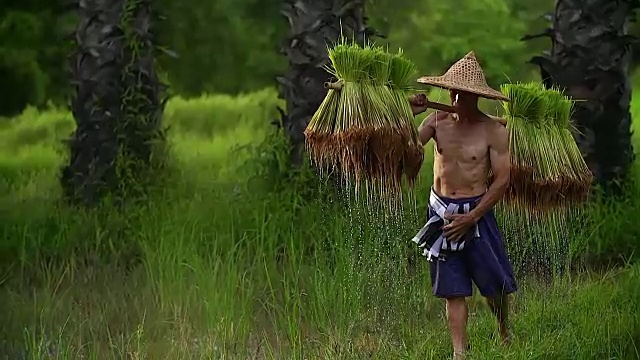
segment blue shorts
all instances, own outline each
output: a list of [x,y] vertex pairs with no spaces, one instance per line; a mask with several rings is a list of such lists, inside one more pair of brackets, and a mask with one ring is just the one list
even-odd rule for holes
[[[494,297],[515,292],[517,289],[513,269],[508,258],[504,244],[494,213],[490,211],[478,221],[478,227],[480,238],[468,241],[464,249],[460,251],[446,251],[446,261],[437,260],[430,263],[430,269],[433,294],[439,298],[470,297],[473,292],[472,281],[477,286],[481,294],[486,297]],[[480,197],[453,199],[442,197],[443,202],[461,204],[479,201]],[[431,209],[429,209],[427,219],[434,215]]]

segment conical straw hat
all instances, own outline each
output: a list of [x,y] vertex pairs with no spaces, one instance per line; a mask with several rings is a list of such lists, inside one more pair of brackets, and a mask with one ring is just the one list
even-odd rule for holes
[[509,101],[509,98],[499,91],[495,90],[488,86],[483,72],[477,60],[473,51],[471,51],[464,57],[451,66],[443,76],[425,76],[418,79],[416,82],[435,86],[451,90],[458,90],[476,94],[482,97],[497,100]]

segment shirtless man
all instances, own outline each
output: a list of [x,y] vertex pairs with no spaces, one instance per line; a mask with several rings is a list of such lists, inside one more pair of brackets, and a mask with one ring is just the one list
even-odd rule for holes
[[[472,280],[486,299],[490,308],[497,318],[503,344],[509,343],[508,312],[508,294],[517,290],[514,276],[492,209],[505,193],[509,185],[510,169],[509,141],[507,131],[501,122],[482,113],[477,106],[479,96],[507,100],[503,95],[487,86],[474,55],[470,53],[456,64],[442,77],[423,77],[420,82],[448,88],[455,113],[435,112],[426,117],[418,129],[422,145],[434,138],[434,178],[430,197],[427,223],[413,239],[430,262],[430,270],[434,296],[446,299],[447,318],[451,334],[455,359],[462,359],[468,347],[466,329],[468,315],[466,297],[472,296]],[[424,96],[410,99],[414,115],[425,111]],[[456,89],[463,82],[459,79],[451,80],[450,72],[460,76],[460,70],[476,72],[465,76],[470,80],[463,86],[467,91]],[[493,181],[487,186],[489,171],[493,173]]]

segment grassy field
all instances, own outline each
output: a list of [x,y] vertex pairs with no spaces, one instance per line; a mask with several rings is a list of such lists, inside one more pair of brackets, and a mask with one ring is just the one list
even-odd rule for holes
[[[0,254],[2,258],[0,271],[0,358],[13,359],[446,359],[450,354],[450,343],[444,319],[444,304],[431,297],[426,263],[411,266],[405,254],[413,250],[409,240],[422,221],[431,170],[429,160],[419,184],[417,205],[410,204],[402,218],[384,218],[360,205],[345,206],[346,201],[332,194],[314,191],[325,186],[310,175],[284,179],[279,175],[287,165],[282,156],[283,138],[270,135],[268,121],[277,117],[275,92],[269,90],[236,98],[213,96],[190,100],[173,99],[165,114],[178,169],[165,189],[159,189],[147,205],[116,211],[105,207],[89,214],[59,204],[58,172],[65,159],[61,141],[73,128],[69,113],[54,109],[41,113],[31,109],[16,119],[0,122]],[[544,284],[532,278],[520,278],[520,289],[513,303],[514,345],[504,350],[491,335],[497,331],[494,321],[479,295],[471,299],[470,336],[473,359],[638,359],[640,350],[640,265],[632,263],[605,271],[579,273]],[[571,240],[582,252],[597,257],[624,255],[638,248],[640,208],[640,188],[637,182],[629,187],[629,200],[607,201],[593,199],[580,237]],[[640,101],[635,100],[632,111],[640,117]],[[639,163],[634,168],[634,179],[640,179]]]

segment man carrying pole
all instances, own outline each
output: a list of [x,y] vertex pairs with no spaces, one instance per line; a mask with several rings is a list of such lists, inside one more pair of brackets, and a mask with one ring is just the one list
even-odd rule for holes
[[[481,294],[486,297],[490,308],[497,318],[503,344],[508,344],[510,340],[508,321],[508,295],[517,289],[513,271],[492,209],[503,196],[509,186],[510,176],[510,161],[508,132],[501,122],[482,113],[478,108],[479,97],[505,101],[510,99],[487,85],[484,74],[474,54],[471,52],[455,64],[442,76],[420,78],[417,82],[449,89],[453,112],[436,111],[425,118],[419,128],[419,136],[423,145],[434,138],[434,177],[430,195],[427,222],[413,239],[429,261],[433,293],[436,297],[445,298],[448,322],[451,334],[455,359],[462,359],[468,347],[466,329],[468,314],[466,298],[472,295],[472,282],[476,284]],[[425,112],[430,103],[422,96],[413,96],[410,101],[414,114]],[[493,182],[487,184],[491,173]]]

